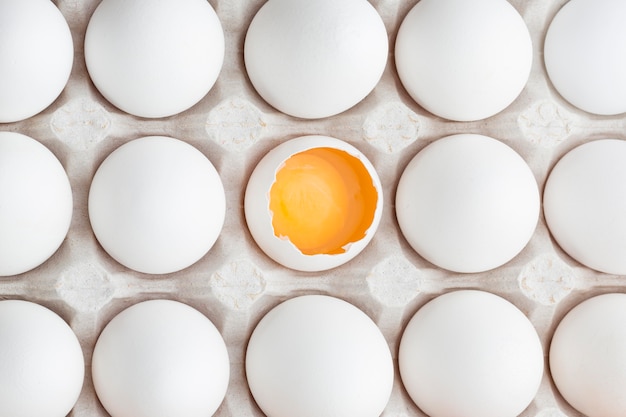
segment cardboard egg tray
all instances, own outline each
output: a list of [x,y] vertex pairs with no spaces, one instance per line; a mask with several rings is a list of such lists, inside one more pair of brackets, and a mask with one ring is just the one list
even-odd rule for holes
[[[299,120],[276,111],[255,92],[245,72],[242,50],[247,27],[265,0],[210,0],[222,22],[226,39],[226,57],[219,79],[210,93],[195,107],[175,117],[151,120],[130,116],[113,107],[96,91],[87,74],[83,52],[84,33],[98,0],[59,0],[55,2],[69,22],[75,45],[75,61],[70,81],[60,98],[43,113],[22,122],[0,125],[0,129],[30,135],[51,149],[66,168],[73,189],[74,211],[70,232],[60,250],[40,267],[23,275],[0,279],[0,298],[25,299],[43,304],[61,315],[78,335],[85,354],[86,376],[81,397],[70,415],[74,417],[107,417],[94,392],[90,371],[91,355],[98,335],[110,319],[125,308],[143,300],[159,298],[174,299],[196,307],[217,325],[227,344],[231,362],[231,378],[227,396],[215,416],[224,417],[263,416],[248,390],[244,370],[245,350],[249,336],[260,318],[281,301],[301,294],[322,293],[345,299],[362,309],[377,323],[387,340],[397,366],[393,394],[383,416],[425,416],[410,399],[402,385],[397,368],[398,345],[404,327],[418,308],[437,295],[457,289],[472,288],[493,292],[511,301],[529,317],[539,333],[546,355],[555,326],[570,308],[594,294],[626,290],[625,278],[595,272],[574,261],[554,243],[542,216],[532,240],[518,256],[499,269],[477,274],[454,274],[431,265],[413,251],[399,231],[394,208],[395,190],[402,171],[413,156],[433,140],[455,133],[479,133],[499,139],[521,154],[533,170],[541,190],[554,163],[569,150],[586,141],[603,138],[625,138],[624,117],[596,117],[576,109],[563,100],[549,83],[543,62],[543,40],[550,21],[566,0],[510,0],[527,22],[534,46],[534,61],[528,85],[516,101],[502,113],[482,121],[462,123],[443,120],[421,109],[403,89],[395,69],[393,47],[399,24],[417,0],[371,0],[385,22],[390,40],[390,55],[384,75],[374,91],[357,106],[337,116],[318,120]],[[227,213],[222,233],[212,250],[196,264],[177,274],[153,276],[134,272],[117,263],[102,250],[91,231],[87,210],[88,189],[95,171],[104,158],[123,143],[145,135],[165,135],[184,140],[201,150],[216,166],[226,189]],[[246,227],[243,211],[244,188],[255,165],[269,150],[285,140],[307,134],[323,134],[345,140],[360,149],[376,167],[385,190],[383,219],[373,240],[361,254],[343,266],[320,274],[291,271],[273,262],[257,247]],[[522,417],[580,417],[557,393],[547,368],[538,394]]]

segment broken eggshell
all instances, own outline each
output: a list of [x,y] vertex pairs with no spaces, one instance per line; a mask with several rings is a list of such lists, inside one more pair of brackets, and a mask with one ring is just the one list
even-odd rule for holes
[[[326,136],[303,136],[284,142],[272,150],[258,163],[249,180],[245,195],[245,216],[251,234],[258,245],[269,257],[284,266],[299,271],[322,271],[337,267],[349,261],[359,254],[371,240],[380,222],[383,202],[382,187],[374,167],[357,148],[341,140]],[[333,250],[322,250],[316,253],[310,248],[303,250],[302,245],[298,246],[294,238],[277,231],[275,215],[271,208],[271,197],[278,195],[285,200],[273,203],[273,207],[288,205],[287,214],[280,214],[282,223],[297,222],[300,236],[306,239],[308,230],[326,229],[325,236],[332,232],[342,233],[345,238],[332,236],[333,241],[343,241]],[[326,152],[330,156],[328,160],[321,158],[320,165],[323,169],[308,167],[302,173],[296,165],[296,171],[289,171],[285,187],[277,194],[273,188],[277,183],[277,175],[285,168],[292,169],[296,159],[292,157]],[[311,170],[324,173],[324,179],[308,178],[298,185],[299,175],[308,176]],[[353,230],[341,232],[334,224],[355,223],[346,227]],[[314,213],[326,213],[323,219],[309,215]],[[340,212],[344,220],[330,213]],[[311,155],[313,162],[319,160],[317,155]],[[338,183],[327,178],[341,178]],[[308,213],[297,213],[299,207]],[[339,200],[345,201],[333,201],[339,192]],[[294,192],[298,195],[293,203]]]

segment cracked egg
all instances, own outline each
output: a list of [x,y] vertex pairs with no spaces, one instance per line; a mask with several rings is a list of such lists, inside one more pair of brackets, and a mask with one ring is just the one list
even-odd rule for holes
[[373,237],[379,223],[382,212],[382,187],[374,167],[360,151],[346,142],[328,136],[303,136],[284,142],[272,150],[258,163],[249,180],[245,196],[245,214],[249,229],[258,246],[271,258],[286,267],[302,271],[322,271],[342,265],[360,253]]

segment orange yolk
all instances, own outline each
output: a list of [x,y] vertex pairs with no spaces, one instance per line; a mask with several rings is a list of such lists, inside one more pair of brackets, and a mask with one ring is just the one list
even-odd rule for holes
[[281,238],[287,238],[305,255],[344,253],[346,244],[358,241],[364,237],[374,218],[378,196],[371,177],[360,160],[344,151],[330,148],[314,148],[292,155],[276,173],[276,179],[271,188],[269,208],[273,214],[272,223],[275,235]]

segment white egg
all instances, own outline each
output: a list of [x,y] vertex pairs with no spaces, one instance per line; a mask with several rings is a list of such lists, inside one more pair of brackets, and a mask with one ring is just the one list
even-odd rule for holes
[[324,136],[304,136],[284,142],[272,150],[258,163],[249,180],[245,196],[245,216],[250,231],[255,241],[266,254],[277,262],[292,269],[304,271],[322,271],[344,264],[360,253],[372,239],[380,221],[383,201],[381,184],[374,168],[362,153],[351,145],[338,139]]
[[28,118],[42,111],[55,101],[64,88],[69,78],[74,58],[73,43],[69,27],[62,14],[50,0],[0,0],[0,123],[14,122]]
[[214,414],[224,399],[229,381],[230,369],[228,353],[222,336],[210,320],[193,308],[179,302],[164,300],[151,300],[134,305],[114,317],[101,333],[94,349],[92,364],[92,375],[97,396],[111,417],[208,417]]
[[568,102],[581,109],[591,113],[603,115],[614,115],[626,112],[626,55],[618,52],[626,48],[626,2],[619,0],[571,0],[564,5],[554,18],[546,34],[544,49],[545,66],[552,83],[557,90]]
[[544,213],[549,230],[562,249],[579,262],[598,271],[615,274],[626,274],[626,219],[623,215],[626,211],[626,141],[606,139],[586,143],[567,153],[555,166],[547,179],[544,191]]
[[266,314],[256,327],[250,339],[246,354],[246,374],[249,386],[256,403],[268,417],[311,417],[330,416],[353,417],[379,417],[390,398],[394,375],[392,359],[386,340],[374,322],[358,308],[340,299],[319,295],[307,295],[285,301]]
[[72,193],[67,174],[58,159],[44,145],[29,137],[14,132],[0,132],[0,276],[8,276],[24,273],[42,264],[55,253],[65,239],[70,226],[73,208]]
[[103,0],[96,9],[89,23],[85,38],[85,58],[89,74],[96,87],[108,101],[125,112],[141,117],[156,118],[174,115],[188,109],[200,101],[209,91],[217,80],[224,58],[224,36],[220,22],[214,10],[206,0],[163,0],[159,1],[145,0]]
[[623,325],[626,321],[626,294],[605,294],[588,299],[572,309],[560,322],[555,332],[551,343],[549,360],[552,377],[561,395],[576,409],[588,417],[621,417],[626,415],[626,398],[623,393],[626,382],[626,329]]
[[395,49],[396,65],[401,82],[414,100],[431,113],[450,120],[463,121],[480,120],[494,115],[506,108],[516,99],[526,85],[532,65],[532,44],[529,32],[523,19],[507,0],[421,0],[416,4],[403,21],[398,32]]
[[212,164],[199,150],[184,142],[173,138],[153,136],[134,140],[123,145],[109,155],[99,167],[92,181],[89,196],[89,216],[95,236],[107,253],[120,263],[136,271],[153,274],[161,274],[175,272],[190,266],[204,256],[216,242],[225,219],[225,194],[219,175]]
[[537,183],[531,170],[521,156],[505,144],[487,136],[468,134],[461,134],[447,137],[433,142],[416,155],[406,168],[400,179],[396,194],[396,214],[401,231],[413,249],[428,261],[438,266],[452,271],[468,273],[480,272],[496,268],[511,260],[524,248],[531,238],[537,225],[540,209],[540,199]]
[[247,32],[245,41],[244,54],[246,70],[255,89],[268,103],[282,112],[293,116],[312,119],[326,117],[340,113],[356,105],[372,91],[381,77],[386,65],[388,50],[388,38],[382,19],[372,5],[365,0],[273,0],[265,3],[255,16]]
[[400,343],[398,360],[402,381],[409,394],[420,409],[430,417],[516,417],[531,403],[539,388],[544,367],[542,346],[534,327],[524,314],[511,303],[500,297],[483,291],[462,290],[445,294],[436,298],[420,308],[407,325]]
[[34,303],[18,300],[0,300],[0,379],[0,415],[10,417],[65,417],[74,406],[80,394],[83,383],[85,366],[81,347],[77,338],[65,321],[49,309]]

